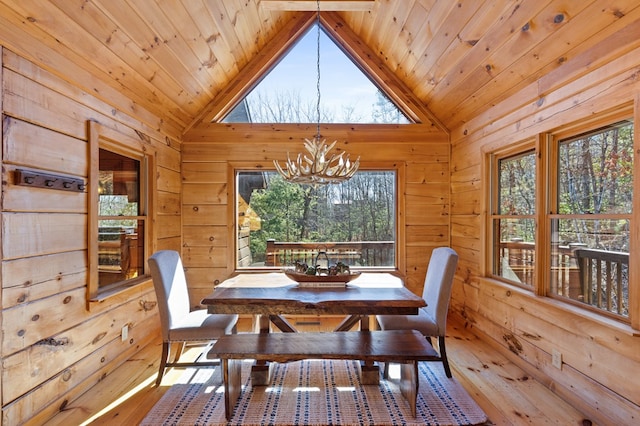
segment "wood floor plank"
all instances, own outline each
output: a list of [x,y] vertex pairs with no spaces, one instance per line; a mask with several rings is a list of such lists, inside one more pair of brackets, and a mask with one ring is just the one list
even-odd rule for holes
[[448,328],[447,349],[455,376],[473,396],[482,395],[475,400],[485,411],[494,424],[533,424],[537,425],[552,424],[582,424],[584,416],[556,395],[486,343],[464,329],[461,324],[453,323]]

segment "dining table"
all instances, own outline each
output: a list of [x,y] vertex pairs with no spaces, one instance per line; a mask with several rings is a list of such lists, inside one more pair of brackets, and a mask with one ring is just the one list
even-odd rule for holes
[[[333,331],[348,331],[360,322],[360,330],[369,330],[370,316],[379,315],[405,315],[418,314],[420,308],[426,306],[424,299],[407,289],[399,276],[389,272],[363,272],[349,282],[326,285],[321,283],[296,282],[284,273],[275,272],[239,273],[218,284],[210,294],[200,302],[207,307],[209,313],[218,314],[238,314],[253,315],[256,331],[262,333],[270,333],[272,324],[283,332],[297,332],[296,327],[287,320],[286,315],[341,315],[345,317]],[[267,363],[257,363],[252,370],[252,380],[256,383],[268,384],[270,373]],[[367,364],[362,366],[362,379],[366,382],[377,383],[378,366]]]

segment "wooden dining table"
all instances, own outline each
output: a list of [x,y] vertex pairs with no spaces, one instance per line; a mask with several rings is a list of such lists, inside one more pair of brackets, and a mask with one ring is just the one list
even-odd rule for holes
[[[261,333],[270,333],[270,323],[283,332],[297,332],[296,328],[286,319],[284,315],[345,315],[344,319],[333,331],[349,331],[359,322],[361,330],[369,330],[369,316],[383,314],[400,314],[404,315],[417,314],[420,308],[426,306],[426,302],[405,287],[401,278],[391,273],[381,272],[365,272],[355,279],[346,284],[329,287],[315,287],[306,283],[299,284],[280,271],[279,272],[244,273],[233,276],[216,286],[212,293],[205,297],[201,302],[211,313],[230,314],[249,314],[255,317],[257,331]],[[365,365],[363,369],[363,380],[373,382],[373,375],[378,373],[377,366]],[[269,372],[260,379],[260,372],[265,366],[255,365],[252,374],[255,383],[268,381]],[[371,381],[364,376],[372,377]]]
[[[363,273],[356,279],[345,285],[338,285],[330,287],[317,287],[297,283],[281,272],[239,274],[220,283],[211,294],[204,298],[201,303],[207,306],[210,313],[228,313],[257,315],[269,320],[282,331],[295,333],[295,329],[282,315],[345,315],[346,319],[337,327],[336,331],[349,330],[356,322],[361,321],[361,327],[368,328],[364,321],[368,315],[389,314],[417,314],[419,308],[426,306],[425,300],[404,287],[402,279],[390,273]],[[261,328],[260,332],[269,332]]]

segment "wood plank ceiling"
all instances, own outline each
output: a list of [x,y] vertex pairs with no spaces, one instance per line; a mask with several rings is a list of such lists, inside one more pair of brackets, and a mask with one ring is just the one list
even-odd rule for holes
[[[247,90],[273,61],[270,57],[279,55],[313,18],[315,1],[247,0],[0,0],[0,37],[2,44],[20,54],[44,64],[53,72],[66,77],[73,76],[75,67],[87,71],[103,85],[125,95],[141,107],[156,114],[177,131],[184,132],[200,121],[226,110],[239,98],[234,92]],[[640,19],[640,3],[636,0],[592,0],[570,1],[548,0],[355,0],[347,2],[321,0],[324,23],[348,34],[340,42],[350,44],[344,49],[351,54],[362,56],[365,68],[383,70],[378,76],[385,85],[385,71],[398,80],[390,86],[393,90],[408,90],[437,122],[451,130],[556,69],[581,63],[570,71],[576,79],[603,58],[590,58],[588,63],[572,60],[624,27]],[[86,80],[75,83],[109,101],[109,95]],[[60,57],[45,54],[39,47],[40,42],[54,48]],[[552,81],[538,89],[540,97],[553,87]]]

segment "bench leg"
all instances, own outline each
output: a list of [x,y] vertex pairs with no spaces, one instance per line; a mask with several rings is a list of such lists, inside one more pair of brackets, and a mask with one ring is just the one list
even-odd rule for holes
[[409,403],[411,411],[413,417],[416,417],[416,408],[418,389],[419,381],[417,361],[413,361],[401,364],[401,371],[400,388],[402,395],[406,398]]
[[235,359],[222,359],[223,369],[223,378],[225,397],[225,415],[228,422],[233,416],[233,410],[241,392],[241,360]]
[[361,361],[360,364],[360,378],[363,385],[379,385],[379,377],[380,375],[379,366],[371,362],[367,362]]
[[[272,364],[266,361],[255,361],[255,362],[251,370],[251,380],[252,386],[265,386],[269,384],[271,380]],[[270,333],[270,317],[267,315],[256,315],[256,321],[259,333]]]
[[[379,371],[379,366],[372,361],[365,361],[360,363],[360,370],[361,380],[363,384],[368,385],[378,385],[380,372]],[[369,331],[370,327],[369,326],[370,320],[369,322],[370,317],[367,315],[360,315],[360,331]]]

